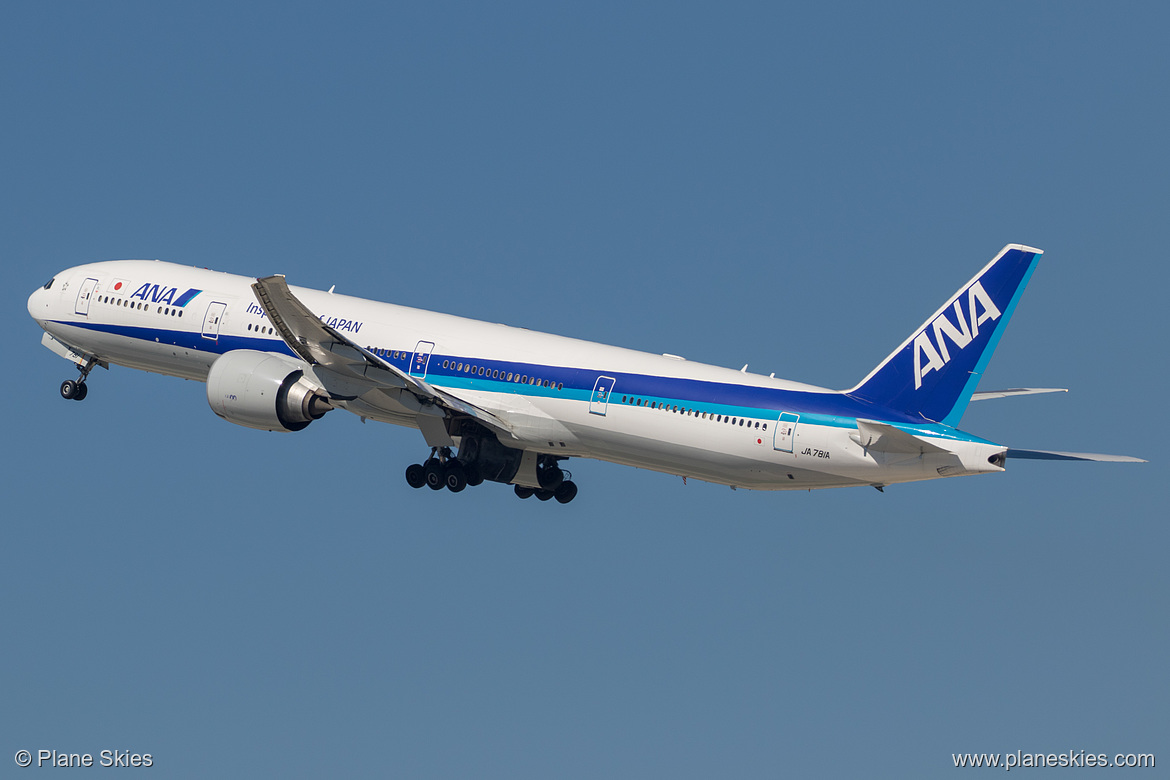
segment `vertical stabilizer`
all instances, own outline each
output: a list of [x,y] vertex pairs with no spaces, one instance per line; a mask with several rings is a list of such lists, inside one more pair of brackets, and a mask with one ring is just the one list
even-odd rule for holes
[[957,425],[1043,251],[1013,243],[1007,246],[866,377],[857,387],[845,392],[854,398],[951,426]]

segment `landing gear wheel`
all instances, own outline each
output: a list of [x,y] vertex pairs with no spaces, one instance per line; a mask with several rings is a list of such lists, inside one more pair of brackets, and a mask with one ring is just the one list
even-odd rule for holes
[[483,483],[484,479],[478,467],[477,468],[474,464],[465,468],[467,483],[468,486],[475,487]]
[[514,493],[521,499],[526,499],[532,496],[535,492],[533,488],[519,485],[514,485]]
[[421,464],[413,464],[407,467],[405,475],[407,483],[413,488],[422,488],[426,483],[426,478],[424,468]]
[[537,469],[537,479],[542,489],[550,492],[555,491],[560,485],[564,479],[564,472],[557,466],[555,461],[550,460],[541,462]]
[[87,385],[84,381],[77,384],[76,392],[73,400],[81,401],[85,399],[87,395]]
[[446,486],[452,493],[457,493],[463,490],[468,484],[467,478],[464,467],[457,461],[453,461],[448,464],[446,472],[445,481]]
[[554,495],[553,491],[549,490],[540,489],[535,492],[537,499],[543,502],[551,499]]
[[554,497],[559,503],[566,504],[573,500],[577,494],[578,490],[574,482],[570,480],[564,480],[561,484],[554,492]]
[[436,458],[429,458],[423,466],[426,485],[433,490],[439,490],[443,488],[445,484],[445,469],[442,463]]
[[73,400],[77,395],[79,384],[71,380],[65,380],[60,387],[60,393],[62,397],[67,400]]

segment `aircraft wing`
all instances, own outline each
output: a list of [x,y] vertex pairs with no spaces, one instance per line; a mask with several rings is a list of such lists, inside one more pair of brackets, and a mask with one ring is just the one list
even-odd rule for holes
[[511,433],[511,426],[492,413],[407,373],[328,326],[292,293],[283,275],[275,275],[259,279],[251,286],[259,303],[278,332],[293,351],[311,365],[322,366],[371,388],[400,389],[408,390],[425,403],[433,403],[450,411],[472,417],[501,432]]
[[971,398],[972,401],[996,398],[1002,398],[1023,395],[1028,395],[1061,392],[1069,392],[1064,388],[1010,388],[1010,389],[987,391],[978,391],[974,393]]

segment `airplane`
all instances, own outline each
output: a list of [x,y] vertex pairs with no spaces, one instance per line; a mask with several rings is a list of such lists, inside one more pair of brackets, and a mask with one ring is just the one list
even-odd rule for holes
[[269,431],[298,432],[334,409],[420,431],[431,454],[405,470],[408,485],[455,492],[489,481],[513,485],[516,496],[569,503],[578,487],[562,464],[569,458],[598,459],[739,488],[777,490],[873,486],[1004,471],[1009,458],[1141,462],[1139,458],[1010,448],[964,432],[957,427],[969,401],[1059,391],[1059,387],[977,391],[979,380],[1043,251],[1011,243],[854,387],[834,390],[727,368],[449,315],[289,285],[283,275],[255,278],[149,260],[115,260],[82,265],[60,272],[28,298],[28,311],[41,328],[44,347],[76,364],[80,377],[60,384],[62,398],[82,401],[92,369],[114,365],[205,382],[208,403],[217,415],[234,424]]

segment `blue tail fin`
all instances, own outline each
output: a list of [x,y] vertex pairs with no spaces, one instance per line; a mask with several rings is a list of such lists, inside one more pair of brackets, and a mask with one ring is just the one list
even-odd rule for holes
[[857,399],[952,426],[957,425],[1038,261],[1041,250],[1014,244],[1006,247],[865,378],[857,387],[845,392]]

